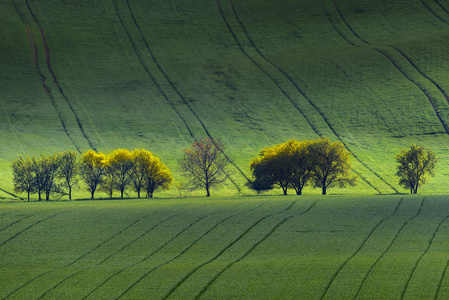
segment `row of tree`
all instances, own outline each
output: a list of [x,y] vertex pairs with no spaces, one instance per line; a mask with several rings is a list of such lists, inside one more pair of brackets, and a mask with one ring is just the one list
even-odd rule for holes
[[[173,179],[169,170],[160,160],[147,150],[134,150],[118,149],[107,155],[90,149],[79,160],[76,153],[72,151],[37,157],[21,157],[12,163],[14,188],[15,192],[27,192],[29,202],[31,193],[38,193],[40,202],[43,193],[48,201],[51,194],[66,195],[71,199],[73,188],[78,187],[81,177],[93,199],[97,188],[112,197],[114,191],[119,191],[122,198],[126,190],[130,188],[137,193],[139,198],[142,191],[146,192],[146,197],[152,198],[156,189],[169,189]],[[301,195],[304,187],[308,185],[322,190],[322,195],[326,194],[328,188],[336,186],[342,187],[355,186],[358,176],[351,174],[350,153],[341,142],[332,142],[324,137],[316,140],[296,141],[292,139],[284,143],[262,149],[257,157],[250,162],[252,177],[246,185],[259,193],[279,187],[286,196],[289,188],[293,188],[297,195]],[[195,140],[190,149],[184,149],[183,156],[178,162],[180,169],[189,183],[182,188],[197,189],[202,188],[206,190],[206,195],[210,197],[210,189],[216,187],[229,178],[231,173],[229,169],[231,160],[226,152],[224,143],[219,139],[206,138]],[[438,160],[434,152],[426,150],[422,146],[412,145],[410,149],[404,150],[395,157],[398,163],[396,175],[400,177],[399,184],[417,194],[418,187],[425,183],[428,175],[433,176],[435,166]]]
[[79,160],[76,152],[70,151],[55,154],[48,156],[41,155],[37,157],[20,157],[12,163],[14,191],[27,193],[30,202],[30,194],[37,193],[40,202],[44,193],[45,199],[49,200],[51,194],[62,196],[66,195],[71,199],[73,189],[79,187],[80,179],[84,182],[93,199],[96,191],[100,190],[112,197],[114,191],[119,191],[122,198],[128,187],[137,192],[139,198],[142,191],[146,192],[146,197],[153,197],[153,193],[158,189],[169,189],[173,179],[172,175],[166,166],[156,157],[150,151],[144,150],[129,151],[125,149],[118,149],[108,155],[92,150],[86,151]]
[[338,186],[341,187],[354,186],[357,181],[357,176],[351,174],[350,154],[341,142],[332,142],[324,137],[316,140],[309,140],[301,141],[290,140],[281,144],[261,150],[259,156],[251,161],[250,166],[253,177],[248,183],[249,187],[258,192],[270,190],[277,186],[283,190],[284,195],[287,195],[288,189],[293,188],[297,195],[301,195],[304,187],[309,185],[323,189],[321,194],[326,195],[328,187]]

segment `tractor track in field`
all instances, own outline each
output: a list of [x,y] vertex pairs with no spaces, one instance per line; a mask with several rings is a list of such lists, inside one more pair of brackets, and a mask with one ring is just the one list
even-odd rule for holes
[[327,294],[330,288],[337,277],[343,269],[361,250],[366,243],[374,233],[376,230],[378,228],[388,219],[393,217],[397,212],[404,199],[404,197],[402,197],[396,206],[394,211],[388,216],[387,216],[382,219],[373,227],[364,240],[352,255],[342,263],[330,280],[326,287],[324,292],[321,297],[318,298],[323,299]]
[[[447,135],[449,132],[449,124],[446,123],[441,116],[432,98],[429,94],[426,88],[425,88],[418,82],[412,78],[407,74],[399,64],[398,61],[384,51],[373,45],[364,39],[359,36],[346,20],[344,16],[341,12],[335,0],[332,0],[333,5],[340,17],[343,22],[353,35],[364,44],[372,46],[375,51],[380,54],[393,64],[394,67],[410,82],[414,85],[421,90],[428,100],[441,124],[445,130]],[[422,77],[426,79],[439,90],[439,91],[448,103],[449,105],[449,99],[447,95],[443,89],[433,80],[422,72],[412,60],[396,47],[388,44],[388,47],[394,50],[407,61],[408,64],[419,73]],[[321,0],[319,0],[321,6],[327,17],[329,21],[337,32],[346,42],[352,46],[358,47],[360,46],[351,42],[338,30],[336,26],[331,20],[329,13],[327,12],[322,4]]]
[[449,10],[444,7],[439,0],[434,0],[437,5],[447,14],[449,15]]
[[[121,230],[108,239],[89,251],[85,254],[78,258],[76,260],[61,268],[60,269],[66,268],[71,266],[81,259],[94,251],[99,248],[106,243],[111,240],[130,227],[150,215],[148,215],[141,218],[129,225],[124,229]],[[168,220],[182,213],[180,211],[179,213],[172,215],[156,224],[149,229],[143,234],[126,245],[117,251],[111,254],[97,265],[99,265],[117,253],[122,250],[131,243],[135,241],[150,231],[155,227]],[[7,298],[26,286],[42,277],[54,271],[53,269],[48,271],[40,274],[28,281],[24,284],[17,288],[4,298]],[[76,275],[88,269],[93,267],[88,267],[73,273],[56,284],[49,290],[48,290],[41,295],[40,298],[44,297],[47,293]]]
[[[145,36],[144,35],[131,7],[129,0],[126,0],[126,4],[134,25],[139,33],[140,36],[145,45],[145,47],[154,64],[162,76],[179,98],[183,104],[187,107],[188,111],[192,114],[202,127],[208,137],[215,141],[202,120],[182,94],[161,66],[159,62],[156,58]],[[193,132],[186,119],[182,116],[180,112],[170,100],[166,93],[163,91],[161,86],[145,64],[144,59],[138,50],[137,46],[123,20],[118,8],[115,0],[112,0],[118,18],[133,48],[133,49],[141,64],[156,86],[158,90],[163,96],[183,122],[189,132],[190,136],[196,141],[198,139]],[[249,180],[248,176],[237,165],[225,152],[221,152],[225,157],[247,181]],[[233,179],[228,175],[227,177],[236,188],[240,191],[241,189]]]
[[37,221],[23,229],[10,237],[1,243],[0,242],[0,247],[4,246],[6,244],[12,240],[25,232],[35,226],[49,219],[65,213],[67,213],[70,211],[63,211],[65,212],[60,212],[46,217]]
[[[421,0],[421,2],[423,5],[431,14],[442,22],[449,25],[449,22],[444,19],[441,17],[435,12],[432,9],[429,5],[424,2],[424,0]],[[435,3],[436,3],[444,10],[443,6],[440,5],[438,1],[435,1]]]
[[25,201],[25,199],[10,192],[2,188],[0,188],[0,192],[1,191],[12,196],[13,197],[23,201],[24,199]]
[[[174,285],[162,299],[166,299],[170,297],[175,291],[177,289],[187,280],[195,273],[206,265],[210,264],[222,255],[225,251],[229,249],[244,237],[248,233],[264,220],[271,217],[275,215],[281,214],[291,209],[299,200],[295,200],[283,210],[269,214],[260,218],[255,222],[251,225],[242,233],[225,247],[213,257],[205,262],[202,263],[194,268],[183,277],[178,283]],[[307,212],[315,205],[317,201],[314,201],[310,207],[306,210]],[[272,233],[270,230],[270,233],[266,235],[262,238],[262,241],[268,237]],[[284,220],[288,218],[287,216]],[[259,242],[255,243],[258,244]]]
[[25,27],[30,48],[31,54],[36,71],[39,78],[41,82],[41,84],[57,114],[61,123],[63,130],[67,136],[79,153],[81,153],[80,149],[69,132],[68,130],[63,116],[49,87],[46,82],[46,77],[42,72],[40,68],[38,58],[39,58],[38,53],[38,49],[30,30],[27,24],[28,23],[25,19],[25,17],[20,10],[14,0],[11,0],[16,11],[21,21]]
[[225,271],[229,269],[235,264],[241,261],[249,255],[257,247],[277,230],[281,226],[285,223],[292,218],[297,217],[303,215],[307,213],[316,205],[317,201],[314,201],[307,209],[297,214],[289,216],[285,218],[279,222],[266,234],[249,249],[241,256],[237,259],[227,265],[209,281],[206,285],[195,297],[195,299],[199,299],[210,287]]
[[437,227],[428,243],[427,247],[426,248],[415,263],[411,272],[410,273],[405,285],[402,291],[401,295],[401,299],[404,299],[405,294],[412,278],[418,266],[422,259],[428,252],[435,239],[435,238],[443,223],[449,219],[449,215],[448,215],[440,221]]
[[[319,116],[331,131],[337,138],[351,153],[357,161],[358,161],[367,169],[394,191],[398,193],[397,189],[396,189],[373,170],[369,167],[355,154],[351,150],[332,126],[321,110],[316,105],[306,94],[293,79],[293,78],[282,69],[263,54],[252,39],[238,15],[232,0],[230,0],[230,5],[236,20],[241,28],[251,46],[264,61],[274,68],[282,77],[286,79],[287,83],[291,84],[294,88],[306,101]],[[321,130],[318,127],[282,86],[275,77],[271,74],[247,52],[237,37],[225,15],[221,6],[219,0],[215,0],[221,17],[240,50],[258,69],[268,77],[304,118],[312,129],[318,136],[322,136]],[[380,194],[382,194],[379,189],[370,182],[360,173],[353,169],[356,174],[372,188]]]
[[[110,280],[115,277],[121,273],[146,260],[155,254],[164,247],[168,244],[174,240],[187,230],[197,223],[211,215],[205,215],[198,218],[194,221],[185,227],[162,245],[145,257],[138,262],[134,263],[123,268],[119,270],[103,281],[96,287],[81,299],[86,299],[104,285]],[[140,238],[147,234],[155,228],[165,222],[183,213],[182,211],[178,213],[170,216],[161,221],[154,225],[138,237],[130,242],[126,245],[106,258],[104,260],[97,264],[97,266],[103,263],[108,259],[117,253],[121,251]],[[78,271],[76,274],[72,274],[70,278],[79,273]],[[207,206],[204,205],[200,207]],[[196,210],[197,208],[193,208]]]
[[259,205],[255,207],[236,213],[225,218],[221,220],[217,223],[215,224],[194,241],[175,256],[165,262],[154,267],[149,270],[144,274],[136,281],[124,291],[122,293],[118,298],[120,298],[130,291],[132,288],[138,284],[145,278],[150,274],[161,267],[162,267],[172,262],[183,255],[184,254],[190,249],[198,242],[213,230],[226,221],[240,214],[255,210],[259,208],[265,204],[267,202],[264,202]]
[[29,4],[29,0],[25,0],[26,5],[29,11],[29,12],[33,19],[40,32],[42,41],[44,48],[47,68],[53,79],[53,81],[61,95],[65,100],[78,125],[80,131],[87,142],[92,149],[96,150],[96,149],[87,135],[84,129],[80,119],[78,115],[74,109],[70,101],[64,92],[51,65],[50,50],[46,40],[44,31],[39,21],[31,8]]
[[[27,215],[27,216],[17,220],[11,223],[0,229],[0,233],[1,232],[14,225],[15,224],[19,223],[20,222],[33,216],[38,214],[39,213],[35,213],[33,214]],[[2,215],[4,215],[3,213]]]
[[396,234],[393,238],[388,246],[383,252],[376,260],[371,266],[363,278],[357,290],[356,294],[353,299],[357,299],[360,294],[363,287],[369,276],[374,268],[385,255],[386,255],[393,245],[397,238],[405,227],[408,224],[419,215],[423,206],[425,199],[426,198],[423,198],[419,207],[416,213],[412,216],[401,226]]

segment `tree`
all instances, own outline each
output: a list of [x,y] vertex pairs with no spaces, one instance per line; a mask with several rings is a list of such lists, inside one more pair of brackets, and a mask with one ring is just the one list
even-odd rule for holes
[[152,198],[154,193],[158,189],[169,189],[173,180],[172,174],[166,166],[156,157],[149,151],[141,149],[142,150],[134,150],[132,154],[133,164],[133,168],[131,174],[131,181],[132,181],[134,190],[138,193],[138,197],[140,198],[140,193],[142,189],[146,191],[146,198]]
[[115,187],[119,190],[121,194],[121,198],[123,198],[124,192],[129,185],[131,181],[131,172],[134,164],[132,158],[131,152],[125,149],[117,149],[107,156],[105,163],[106,172],[110,174],[111,179],[115,182]]
[[88,191],[91,193],[91,197],[93,200],[95,192],[97,188],[102,182],[105,170],[105,156],[102,152],[98,153],[94,150],[90,150],[84,154],[81,159],[80,166],[80,173],[84,181],[88,187]]
[[54,154],[50,156],[45,156],[41,155],[40,160],[40,168],[43,173],[44,177],[44,190],[46,198],[46,201],[49,201],[51,192],[55,192],[59,193],[60,191],[59,187],[56,181],[60,165],[60,161],[57,154]]
[[402,150],[399,154],[396,154],[395,158],[398,164],[396,176],[400,177],[399,184],[405,188],[410,189],[410,192],[416,194],[419,186],[420,186],[426,182],[428,175],[434,176],[434,169],[438,160],[435,153],[430,150],[425,150],[424,146],[415,145],[411,145],[410,149],[406,150]]
[[58,177],[62,182],[61,187],[68,190],[67,194],[69,197],[69,199],[72,199],[72,189],[78,186],[79,179],[77,175],[79,171],[78,156],[76,152],[72,151],[68,151],[59,154],[59,162],[60,164],[58,173]]
[[326,195],[328,188],[336,185],[340,187],[355,186],[357,177],[350,174],[351,167],[350,160],[350,154],[341,142],[330,142],[330,140],[325,138],[320,138],[320,139],[312,141],[309,146],[309,150],[313,174],[312,179],[314,187],[322,188],[322,194]]
[[272,189],[274,185],[280,186],[286,196],[289,187],[293,187],[297,195],[301,195],[303,187],[308,183],[312,174],[311,169],[311,164],[309,150],[310,141],[297,142],[293,139],[284,143],[271,147],[266,148],[262,150],[257,158],[253,159],[250,165],[254,180],[251,180],[247,185],[258,192]]
[[19,158],[11,163],[11,166],[13,174],[13,187],[14,191],[19,193],[26,192],[28,201],[30,201],[30,194],[35,191],[35,177],[33,171],[33,164],[32,160],[28,157],[25,158],[19,155]]
[[204,188],[208,197],[210,196],[210,189],[217,186],[225,181],[227,177],[228,160],[224,154],[225,146],[223,142],[219,139],[213,139],[209,137],[208,138],[196,140],[192,145],[190,149],[184,149],[183,157],[179,160],[179,164],[182,171],[189,181],[193,189]]

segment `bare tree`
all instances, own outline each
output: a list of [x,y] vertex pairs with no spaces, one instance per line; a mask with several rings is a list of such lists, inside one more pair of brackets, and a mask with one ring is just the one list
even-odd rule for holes
[[224,182],[227,177],[227,168],[229,162],[224,153],[225,149],[223,142],[219,139],[206,138],[197,140],[192,144],[190,149],[184,149],[184,155],[179,161],[180,167],[185,176],[189,178],[189,182],[192,186],[193,189],[204,188],[206,191],[207,196],[210,196],[210,189]]

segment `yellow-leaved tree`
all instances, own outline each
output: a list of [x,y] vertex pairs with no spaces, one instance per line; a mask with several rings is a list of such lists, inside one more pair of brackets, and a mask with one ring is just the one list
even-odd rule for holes
[[88,190],[91,194],[91,198],[93,199],[98,186],[102,183],[103,178],[105,171],[105,160],[106,158],[104,154],[100,152],[98,153],[93,150],[89,150],[82,156],[79,168],[80,168],[80,173],[84,182],[87,184]]
[[283,190],[284,195],[287,195],[288,189],[290,187],[294,188],[297,195],[301,195],[304,187],[309,181],[312,175],[311,168],[311,162],[308,148],[310,141],[299,142],[293,139],[284,143],[269,147],[260,151],[259,156],[252,160],[250,164],[251,171],[254,179],[248,183],[249,187],[259,192],[262,191],[272,189],[275,184]]
[[117,149],[107,156],[105,162],[105,171],[107,175],[105,183],[106,185],[105,190],[110,192],[111,197],[113,189],[117,189],[120,193],[123,199],[124,192],[131,182],[131,175],[134,163],[133,164],[132,154],[129,150],[123,149]]
[[173,176],[167,167],[161,162],[159,158],[155,157],[150,151],[142,149],[132,151],[131,157],[132,155],[133,167],[131,173],[131,181],[134,189],[137,193],[139,198],[142,189],[146,192],[146,197],[152,198],[155,191],[159,189],[170,189],[171,184],[173,181]]
[[351,174],[350,154],[342,142],[332,142],[326,138],[321,138],[317,140],[311,141],[309,146],[309,152],[312,165],[313,176],[312,178],[314,187],[318,187],[322,189],[322,194],[326,195],[328,188],[335,186],[344,187],[356,185],[357,176]]

